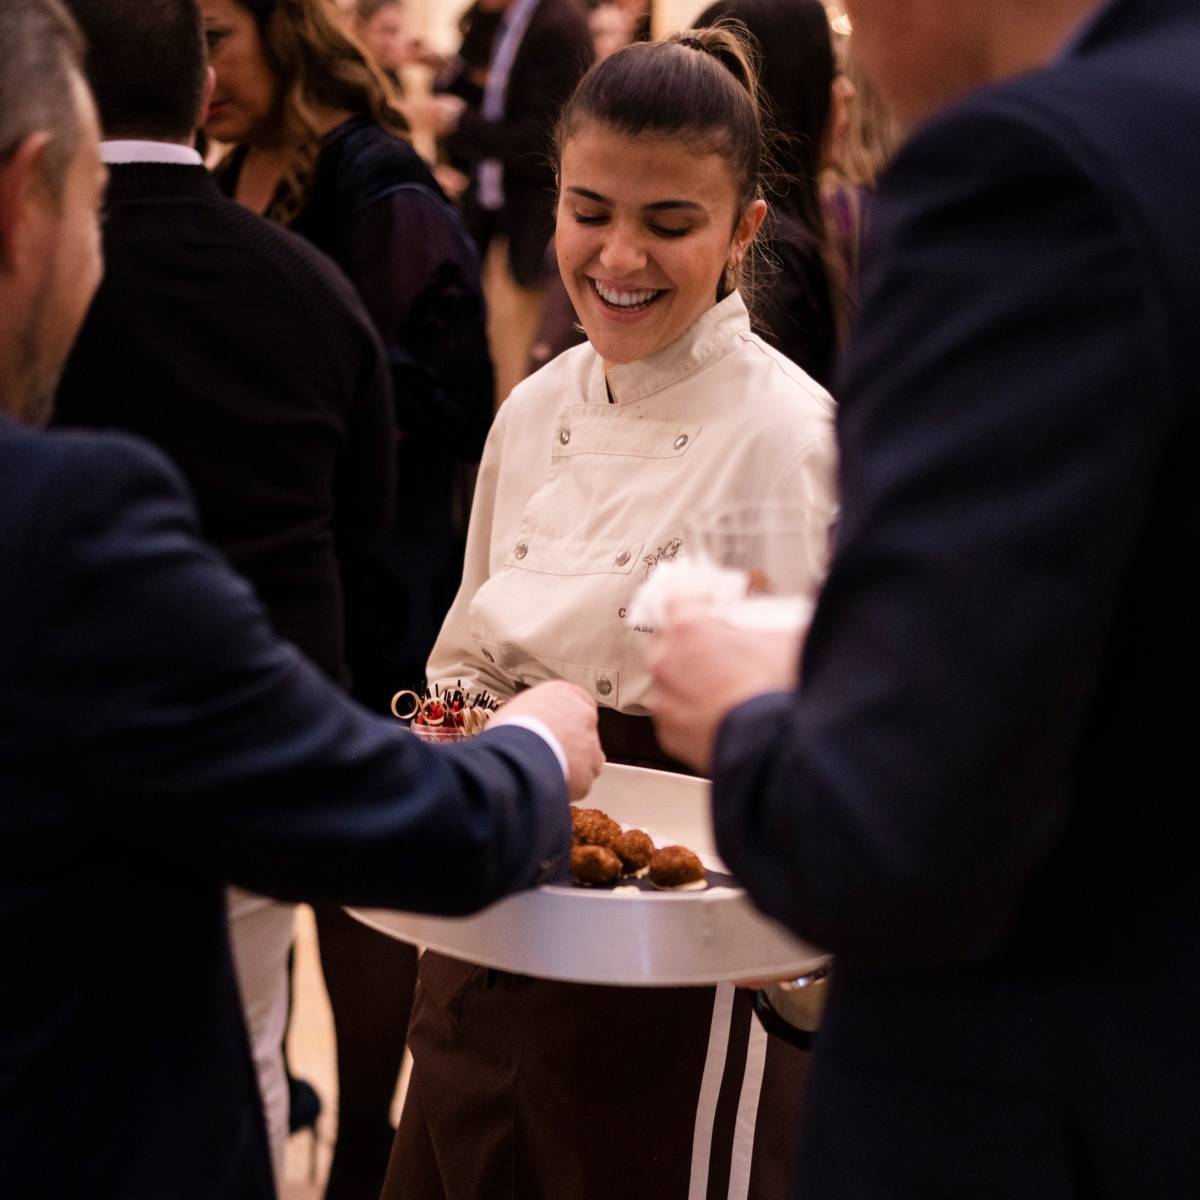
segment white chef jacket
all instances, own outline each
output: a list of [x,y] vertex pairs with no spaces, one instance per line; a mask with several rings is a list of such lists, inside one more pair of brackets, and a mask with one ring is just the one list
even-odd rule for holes
[[625,616],[634,592],[659,562],[678,554],[689,521],[702,509],[772,503],[803,508],[811,517],[807,534],[797,546],[814,595],[826,570],[830,528],[836,507],[834,408],[830,395],[797,366],[752,333],[744,302],[735,292],[706,312],[680,339],[645,359],[607,369],[588,343],[570,349],[517,386],[500,409],[484,450],[471,518],[462,584],[428,662],[428,681],[489,689],[501,697],[544,680],[563,679],[580,685],[602,705],[642,715],[649,683],[646,655],[651,631],[635,627]]

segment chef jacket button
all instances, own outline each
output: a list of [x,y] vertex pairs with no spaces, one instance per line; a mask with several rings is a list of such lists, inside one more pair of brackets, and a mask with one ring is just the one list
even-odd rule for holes
[[560,430],[559,437],[560,443],[565,446],[570,442],[571,434],[569,428],[563,428]]
[[607,697],[611,694],[613,687],[611,681],[606,678],[600,678],[596,684],[596,690],[599,695],[603,697]]
[[528,550],[527,543],[521,542],[514,547],[514,556],[518,561],[523,559],[527,556]]
[[628,563],[631,557],[631,553],[627,550],[623,550],[615,557],[615,566],[622,567]]
[[682,450],[687,444],[690,438],[685,434],[680,434],[674,441],[673,445],[676,450]]
[[485,659],[490,663],[494,663],[495,661],[494,655],[488,650],[484,649],[482,652]]

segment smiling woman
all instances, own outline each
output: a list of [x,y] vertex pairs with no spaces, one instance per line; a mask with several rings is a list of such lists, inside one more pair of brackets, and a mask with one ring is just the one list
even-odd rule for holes
[[685,141],[648,135],[631,138],[604,124],[592,123],[570,138],[563,148],[560,171],[561,185],[556,241],[559,265],[569,296],[592,345],[607,364],[636,362],[676,340],[714,303],[727,273],[739,262],[761,222],[767,205],[759,199],[739,210],[737,188],[720,152],[696,153]]
[[[559,270],[590,342],[565,352],[519,385],[499,410],[481,465],[462,584],[428,663],[428,680],[509,696],[537,680],[562,678],[586,688],[601,706],[601,737],[610,760],[680,770],[655,744],[647,713],[649,630],[624,619],[635,590],[658,565],[684,551],[685,530],[704,506],[781,504],[804,511],[802,527],[787,549],[813,593],[822,578],[835,499],[832,400],[801,370],[754,335],[737,285],[767,207],[760,195],[761,136],[754,77],[744,45],[729,28],[715,28],[617,51],[585,76],[561,118],[557,242]],[[786,1193],[807,1058],[754,1023],[749,993],[729,987],[648,989],[561,984],[487,971],[427,951],[410,1029],[414,1069],[385,1194],[388,1200],[521,1200],[532,1195],[604,1200],[615,1194],[772,1200]]]
[[585,78],[562,114],[559,129],[560,187],[556,247],[563,281],[588,338],[603,360],[613,364],[637,361],[673,342],[716,302],[732,291],[767,208],[759,189],[762,134],[751,67],[742,44],[725,29],[699,30],[685,40],[628,47]]

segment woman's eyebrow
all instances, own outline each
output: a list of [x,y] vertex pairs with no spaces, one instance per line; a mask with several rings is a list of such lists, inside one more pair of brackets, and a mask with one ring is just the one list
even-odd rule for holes
[[[678,199],[668,199],[649,203],[643,206],[644,210],[657,212],[665,210],[684,209],[701,212],[705,212],[704,205],[694,201]],[[576,186],[571,186],[564,189],[569,193],[600,204],[611,205],[612,201],[608,197],[588,189]]]
[[566,189],[567,192],[598,203],[605,204],[612,204],[609,199],[600,194],[584,188],[572,186]]

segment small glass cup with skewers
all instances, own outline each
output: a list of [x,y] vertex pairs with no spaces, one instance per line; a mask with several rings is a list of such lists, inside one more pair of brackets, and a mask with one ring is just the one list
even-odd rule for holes
[[420,694],[412,690],[403,690],[393,695],[390,711],[400,720],[409,722],[409,730],[422,740],[437,744],[461,741],[485,729],[493,714],[500,706],[500,701],[490,693],[482,690],[471,694],[464,690],[460,681],[457,686],[441,689],[438,684]]

